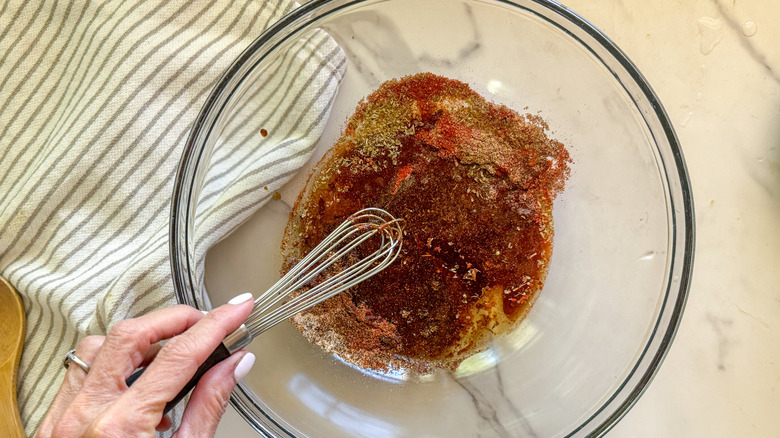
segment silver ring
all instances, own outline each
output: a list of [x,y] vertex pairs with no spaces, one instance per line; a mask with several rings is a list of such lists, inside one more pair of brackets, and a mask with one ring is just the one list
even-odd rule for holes
[[70,364],[73,363],[79,366],[83,370],[87,373],[89,372],[90,368],[85,362],[78,358],[75,354],[76,349],[74,349],[67,352],[63,364],[66,369],[69,368]]

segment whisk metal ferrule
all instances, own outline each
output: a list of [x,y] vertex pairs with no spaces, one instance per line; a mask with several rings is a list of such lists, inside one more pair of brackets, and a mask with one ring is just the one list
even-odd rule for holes
[[242,324],[239,328],[234,331],[224,338],[223,343],[229,352],[231,354],[241,349],[246,346],[252,341],[253,337],[252,335],[245,325],[246,324]]

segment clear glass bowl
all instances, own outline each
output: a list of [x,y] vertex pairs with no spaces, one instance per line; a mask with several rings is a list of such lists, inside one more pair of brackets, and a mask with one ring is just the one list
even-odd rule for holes
[[[216,305],[247,289],[258,293],[278,279],[280,241],[290,207],[315,161],[333,144],[358,101],[387,79],[428,71],[466,82],[490,100],[540,115],[549,123],[553,137],[565,143],[574,158],[566,190],[556,201],[554,251],[546,284],[534,308],[519,328],[461,366],[455,373],[443,372],[417,379],[376,375],[350,366],[305,341],[287,322],[260,336],[248,348],[259,357],[253,371],[237,389],[231,402],[254,428],[268,436],[486,436],[580,436],[604,434],[638,399],[661,364],[679,324],[690,283],[694,246],[693,198],[680,146],[663,107],[639,71],[607,37],[574,13],[556,3],[540,0],[517,1],[419,0],[367,1],[314,1],[286,16],[262,35],[230,66],[202,109],[184,151],[173,196],[171,232],[172,269],[178,300],[201,308]],[[278,189],[282,199],[266,204],[232,234],[210,249],[204,265],[202,244],[193,227],[203,184],[215,153],[241,108],[260,105],[246,89],[281,72],[271,67],[317,30],[326,31],[342,48],[347,60],[346,73],[312,159],[290,182]],[[257,131],[264,127],[262,117],[242,121]]]

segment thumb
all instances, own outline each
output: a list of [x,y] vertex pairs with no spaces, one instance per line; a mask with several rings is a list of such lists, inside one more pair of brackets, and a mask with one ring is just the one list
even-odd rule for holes
[[248,373],[255,361],[255,357],[252,353],[240,351],[216,365],[202,377],[192,392],[183,415],[181,424],[175,435],[185,437],[213,437],[216,431],[219,422],[226,409],[232,391],[238,382]]

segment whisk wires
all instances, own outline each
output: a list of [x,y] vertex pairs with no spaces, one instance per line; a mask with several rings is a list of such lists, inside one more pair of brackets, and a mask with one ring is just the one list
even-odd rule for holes
[[[268,290],[256,299],[253,311],[247,320],[246,326],[253,338],[280,322],[346,290],[381,271],[395,260],[399,254],[402,246],[402,219],[396,219],[387,211],[377,208],[367,208],[354,213],[341,224]],[[294,293],[311,282],[328,268],[351,253],[362,244],[374,244],[378,242],[376,249],[368,255],[338,270],[300,293]],[[378,238],[369,241],[374,235]],[[280,305],[276,304],[288,300]]]

